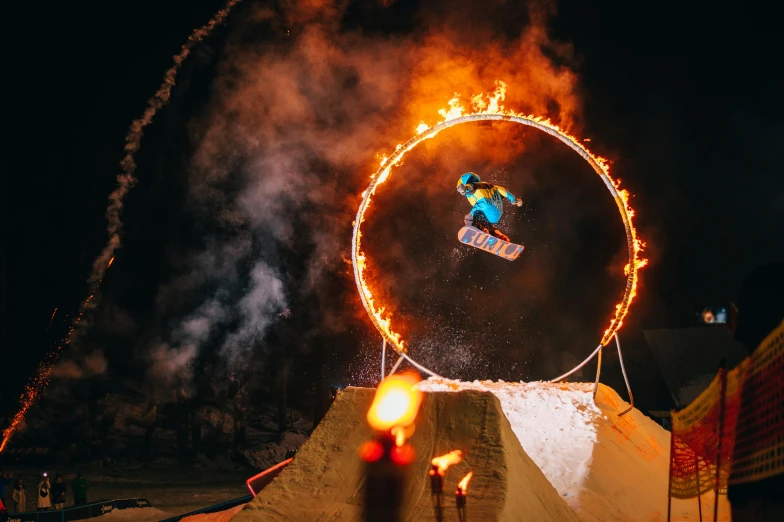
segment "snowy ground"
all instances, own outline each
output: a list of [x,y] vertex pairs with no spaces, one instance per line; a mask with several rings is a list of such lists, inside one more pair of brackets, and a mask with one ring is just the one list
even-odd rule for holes
[[[172,430],[158,430],[156,436],[158,453],[162,455],[149,464],[128,462],[124,459],[100,461],[85,464],[78,467],[50,465],[40,467],[4,466],[1,470],[13,473],[14,477],[23,479],[27,493],[27,511],[35,511],[35,489],[40,473],[47,469],[51,478],[57,473],[62,473],[69,488],[67,507],[71,507],[73,500],[70,485],[79,470],[89,482],[88,498],[92,501],[142,497],[152,502],[153,510],[118,510],[113,516],[117,518],[138,516],[127,520],[146,520],[145,516],[156,517],[155,510],[164,512],[165,517],[153,518],[157,520],[207,507],[250,494],[244,483],[250,477],[283,460],[289,450],[296,450],[307,437],[312,421],[296,411],[291,411],[291,424],[282,437],[277,432],[277,409],[261,406],[247,429],[247,444],[234,455],[230,449],[207,458],[202,453],[189,461],[188,465],[181,465],[172,455],[176,455],[176,433]],[[144,433],[135,426],[118,421],[118,428],[112,432],[115,444],[123,444],[131,448],[140,448]],[[224,433],[229,434],[232,427],[229,419],[222,419]],[[127,416],[135,410],[126,404],[124,409],[117,407]]]
[[[611,388],[601,385],[595,403],[592,396],[593,384],[575,383],[556,384],[543,382],[512,383],[486,381],[462,382],[432,378],[419,384],[420,389],[433,392],[448,392],[469,389],[489,391],[497,396],[508,419],[522,446],[565,500],[585,522],[614,521],[653,521],[666,520],[669,461],[669,433],[636,409],[620,418],[618,414],[629,406]],[[673,501],[673,521],[699,521],[697,499],[689,501]],[[713,497],[706,494],[701,502],[704,520],[713,519]],[[719,520],[730,521],[729,508],[725,497],[720,497]]]
[[245,471],[239,472],[198,471],[172,466],[166,468],[152,469],[148,468],[131,471],[127,470],[119,473],[115,470],[110,477],[107,473],[87,475],[90,485],[90,497],[95,500],[106,499],[142,497],[148,499],[154,508],[166,512],[168,516],[184,513],[250,494],[245,485],[245,480],[254,473]]
[[172,516],[170,513],[154,508],[131,508],[133,509],[115,510],[102,516],[98,519],[92,519],[102,522],[158,522]]
[[[138,509],[117,510],[113,516],[120,520],[146,520],[144,513],[163,513],[163,517],[153,518],[157,521],[174,515],[188,512],[247,495],[250,493],[245,485],[245,480],[255,473],[251,471],[199,471],[173,464],[131,469],[119,466],[97,470],[85,470],[84,475],[89,484],[88,495],[89,501],[95,501],[128,498],[147,498],[155,510]],[[27,511],[34,511],[35,472],[29,470],[6,468],[17,477],[22,477],[25,482],[28,500]],[[76,473],[60,469],[50,473],[59,472],[64,474],[69,488],[66,508],[74,504],[70,484]],[[114,520],[104,517],[100,520]],[[134,516],[140,518],[122,518]]]

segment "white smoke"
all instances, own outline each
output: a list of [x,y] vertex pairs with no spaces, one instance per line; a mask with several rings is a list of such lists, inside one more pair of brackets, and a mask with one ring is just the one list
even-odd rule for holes
[[240,361],[243,356],[247,357],[256,342],[262,339],[268,327],[285,307],[286,303],[283,287],[283,283],[272,268],[259,261],[251,272],[251,278],[247,292],[238,304],[239,318],[239,324],[235,331],[228,336],[222,348],[223,354],[231,361]]

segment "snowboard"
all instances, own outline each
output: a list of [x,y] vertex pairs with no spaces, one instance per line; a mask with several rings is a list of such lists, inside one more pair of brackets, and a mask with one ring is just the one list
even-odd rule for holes
[[496,255],[509,261],[515,260],[524,250],[524,246],[508,242],[486,233],[474,227],[462,227],[458,233],[458,240],[463,243]]

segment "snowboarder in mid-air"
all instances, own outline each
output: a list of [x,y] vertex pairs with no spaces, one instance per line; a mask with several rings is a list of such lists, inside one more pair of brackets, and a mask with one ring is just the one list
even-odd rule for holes
[[468,171],[460,177],[457,184],[457,191],[466,197],[473,207],[464,219],[466,227],[474,227],[486,233],[505,241],[510,242],[509,238],[494,226],[501,220],[503,212],[503,202],[504,198],[518,207],[522,206],[523,201],[515,196],[505,188],[481,181],[477,174]]

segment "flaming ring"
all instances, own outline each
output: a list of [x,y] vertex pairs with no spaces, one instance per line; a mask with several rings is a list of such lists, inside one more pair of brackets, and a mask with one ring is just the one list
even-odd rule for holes
[[372,322],[385,341],[391,345],[393,349],[415,367],[430,375],[438,375],[415,361],[407,354],[399,335],[392,332],[389,319],[383,317],[383,309],[376,310],[371,293],[364,279],[363,272],[365,259],[360,247],[361,232],[360,228],[372,197],[377,187],[387,179],[393,167],[398,164],[405,154],[426,139],[431,138],[444,129],[460,124],[478,121],[509,121],[532,127],[556,137],[580,155],[601,178],[614,199],[619,210],[626,234],[629,261],[626,270],[626,284],[622,300],[616,306],[616,311],[597,348],[589,359],[602,347],[607,345],[622,325],[623,320],[628,312],[629,306],[636,293],[638,271],[646,262],[638,256],[643,244],[637,237],[632,221],[633,212],[628,204],[628,193],[617,190],[617,185],[609,175],[609,169],[605,161],[591,153],[578,139],[561,130],[556,126],[539,118],[508,114],[476,113],[448,120],[423,130],[403,144],[398,146],[395,152],[385,160],[373,176],[358,209],[354,224],[352,240],[352,261],[357,288],[363,304]]

